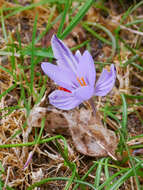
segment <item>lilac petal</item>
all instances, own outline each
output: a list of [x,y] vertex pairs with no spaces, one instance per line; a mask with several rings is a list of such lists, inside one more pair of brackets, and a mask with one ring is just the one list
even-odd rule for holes
[[25,164],[24,165],[23,170],[27,167],[31,160],[34,152],[32,150],[29,154],[28,158]]
[[77,89],[73,91],[73,94],[74,96],[82,101],[85,101],[90,99],[94,94],[94,89],[95,91],[94,86],[85,86],[83,87],[77,88]]
[[82,55],[81,54],[79,50],[77,50],[75,54],[75,57],[77,61],[78,63]]
[[56,90],[52,92],[49,96],[49,100],[51,104],[59,109],[65,110],[69,110],[74,108],[79,105],[82,102],[79,98],[78,100],[75,96],[74,97],[72,93],[69,93],[64,91],[58,90]]
[[69,90],[73,90],[74,89],[78,86],[78,82],[77,82],[75,74],[69,70],[70,69],[64,68],[64,69],[52,64],[47,62],[43,62],[41,66],[43,71],[44,71],[45,74],[49,76],[52,80],[60,86]]
[[80,58],[79,61],[78,68],[78,72],[77,70],[79,77],[79,78],[83,77],[85,81],[88,85],[94,86],[96,77],[96,73],[95,68],[94,61],[90,53],[86,50]]
[[57,62],[60,67],[66,67],[72,69],[72,71],[76,73],[77,64],[77,60],[76,59],[73,55],[69,48],[59,39],[55,36],[57,35],[53,35],[51,42],[53,51],[55,57],[58,61]]
[[116,74],[115,68],[113,64],[112,63],[111,68],[110,72],[109,72],[105,69],[104,68],[96,84],[95,91],[95,95],[98,96],[104,96],[108,93],[110,92],[114,85],[115,84]]

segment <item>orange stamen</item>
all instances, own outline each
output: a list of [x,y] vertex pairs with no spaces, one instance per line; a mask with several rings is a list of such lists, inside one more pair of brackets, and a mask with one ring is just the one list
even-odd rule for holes
[[84,86],[86,86],[86,84],[84,78],[82,77],[81,79],[83,83]]
[[80,85],[83,86],[84,86],[80,80],[78,76],[77,79]]
[[82,77],[80,80],[78,76],[77,79],[77,80],[81,86],[87,86],[83,77]]

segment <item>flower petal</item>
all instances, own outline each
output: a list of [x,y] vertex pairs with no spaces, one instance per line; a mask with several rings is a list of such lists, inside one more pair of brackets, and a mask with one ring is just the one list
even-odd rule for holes
[[51,42],[54,55],[57,60],[57,64],[61,67],[66,67],[72,69],[72,71],[76,73],[77,63],[78,65],[76,58],[75,58],[70,50],[61,40],[56,37],[56,35],[53,35]]
[[95,68],[94,61],[90,53],[86,50],[83,54],[83,55],[79,57],[78,72],[77,70],[79,77],[79,78],[83,77],[85,81],[88,85],[94,86],[96,77],[96,72]]
[[79,105],[82,101],[76,98],[73,94],[63,91],[59,90],[56,90],[52,92],[49,96],[49,100],[52,105],[60,109],[67,110],[73,109],[74,108]]
[[72,91],[73,95],[82,101],[85,101],[90,99],[94,94],[94,89],[95,91],[94,86],[85,86],[83,87],[77,88],[76,90]]
[[41,66],[43,71],[45,72],[45,74],[49,76],[52,80],[60,86],[69,90],[70,90],[70,91],[74,89],[78,86],[78,81],[77,83],[76,77],[73,72],[72,73],[69,69],[65,68],[64,69],[52,64],[47,62],[43,62]]
[[79,50],[77,50],[75,54],[75,59],[76,57],[77,62],[79,62],[79,60],[81,57],[82,56]]
[[95,91],[95,95],[98,96],[104,96],[108,93],[110,92],[114,85],[115,84],[116,74],[115,68],[113,64],[112,63],[111,68],[110,72],[109,72],[105,69],[104,68],[96,84]]

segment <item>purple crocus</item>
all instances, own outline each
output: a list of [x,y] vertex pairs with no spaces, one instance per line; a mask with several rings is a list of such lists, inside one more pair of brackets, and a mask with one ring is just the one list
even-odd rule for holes
[[60,109],[67,110],[73,109],[84,101],[88,100],[93,96],[105,96],[113,88],[115,81],[116,76],[116,72],[113,63],[111,66],[110,72],[105,69],[104,68],[99,78],[95,84],[96,77],[96,73],[93,59],[91,55],[86,49],[82,56],[79,50],[77,50],[74,56],[67,46],[59,39],[54,34],[51,41],[54,56],[57,61],[57,66],[47,62],[42,62],[42,68],[46,75],[48,75],[56,84],[60,86],[58,90],[53,91],[49,96],[49,100],[51,104]]

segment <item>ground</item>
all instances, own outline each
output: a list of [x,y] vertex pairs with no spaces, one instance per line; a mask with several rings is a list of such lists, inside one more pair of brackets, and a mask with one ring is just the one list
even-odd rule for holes
[[[97,1],[87,0],[72,1],[42,0],[0,0],[0,18],[1,22],[0,33],[0,189],[19,190],[32,189],[51,190],[80,190],[100,189],[113,190],[118,189],[123,190],[132,189],[130,190],[143,189],[142,161],[143,145],[143,31],[143,1],[107,0],[108,1],[101,0]],[[96,117],[92,115],[91,107],[85,102],[73,110],[67,111],[59,110],[50,104],[47,96],[58,87],[49,77],[45,75],[41,68],[41,62],[46,61],[56,64],[51,48],[51,38],[53,34],[57,34],[71,50],[74,54],[79,49],[82,53],[88,49],[94,60],[98,79],[104,67],[110,71],[110,65],[114,64],[116,68],[116,82],[111,92],[106,97],[94,97],[94,102],[97,112]],[[107,149],[101,148],[102,144]]]

